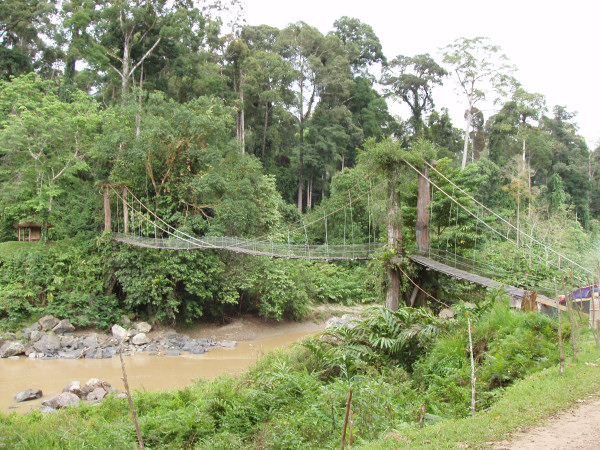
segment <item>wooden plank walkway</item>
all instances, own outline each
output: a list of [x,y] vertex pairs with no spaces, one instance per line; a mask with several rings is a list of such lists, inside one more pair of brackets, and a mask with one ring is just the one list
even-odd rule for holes
[[[489,278],[462,270],[442,263],[430,258],[420,255],[413,255],[409,257],[413,262],[417,263],[427,268],[447,275],[453,278],[463,280],[486,287],[496,289],[502,289],[508,294],[511,299],[511,306],[517,306],[524,296],[525,290],[521,288],[503,284]],[[537,294],[537,302],[547,306],[556,307],[557,302],[541,294]],[[561,309],[566,310],[565,306],[561,306]]]

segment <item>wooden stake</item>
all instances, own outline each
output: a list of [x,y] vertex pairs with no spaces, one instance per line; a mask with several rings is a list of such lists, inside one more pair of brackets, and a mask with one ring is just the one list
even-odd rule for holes
[[119,350],[119,355],[121,363],[124,384],[126,391],[130,408],[132,419],[134,423],[138,439],[139,446],[141,450],[144,450],[144,446],[141,433],[137,419],[137,415],[133,403],[129,387],[123,358],[122,353],[122,346]]
[[564,373],[565,357],[562,336],[562,318],[561,311],[559,303],[559,296],[557,286],[556,278],[554,278],[556,304],[558,315],[558,328],[559,350],[559,364],[560,362],[559,374],[564,377]]
[[350,406],[349,419],[349,433],[348,444],[348,448],[350,448],[353,442],[353,433],[352,435],[353,425],[352,409]]
[[351,387],[350,389],[346,407],[345,416],[342,432],[341,442],[340,449],[344,450],[345,444],[346,434],[346,430],[348,422],[350,412],[351,408],[351,402],[352,398],[353,390]]
[[472,416],[475,417],[476,403],[476,383],[475,370],[473,350],[472,338],[471,321],[470,317],[467,317],[468,321],[468,330],[469,342],[471,369],[471,381],[472,393],[471,404]]
[[573,313],[573,307],[572,300],[566,289],[564,277],[562,279],[563,291],[565,295],[567,306],[569,320],[571,327],[571,334],[570,339],[572,347],[573,355],[573,363],[577,363],[577,325]]
[[426,409],[426,403],[423,403],[421,407],[420,417],[419,424],[420,428],[424,428]]

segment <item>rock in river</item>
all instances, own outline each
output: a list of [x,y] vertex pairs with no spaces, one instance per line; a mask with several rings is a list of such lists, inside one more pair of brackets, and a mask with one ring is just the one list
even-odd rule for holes
[[27,390],[17,393],[14,398],[16,402],[21,402],[33,400],[37,399],[42,397],[42,390],[38,389],[27,389]]
[[25,349],[24,344],[18,341],[5,341],[0,348],[0,358],[6,358],[23,354],[25,353]]
[[56,326],[52,328],[55,334],[60,335],[68,333],[72,333],[75,329],[74,327],[69,320],[70,319],[62,319]]
[[59,324],[59,320],[55,317],[52,315],[46,315],[42,317],[41,317],[38,321],[43,331],[48,331],[50,330]]
[[126,330],[122,327],[116,324],[112,326],[111,330],[114,337],[122,341],[127,341],[127,340],[129,336],[128,331]]
[[54,354],[61,349],[61,343],[58,337],[50,335],[44,335],[41,339],[34,343],[33,346],[36,351],[46,354]]
[[51,408],[58,409],[67,407],[72,406],[78,404],[80,400],[78,396],[70,392],[64,392],[60,394],[47,399],[42,402],[42,406],[47,406]]
[[146,322],[137,322],[136,324],[135,322],[133,327],[137,332],[142,333],[148,333],[152,330],[152,326]]
[[142,345],[150,343],[151,341],[146,334],[142,332],[137,334],[132,338],[131,342],[135,345]]

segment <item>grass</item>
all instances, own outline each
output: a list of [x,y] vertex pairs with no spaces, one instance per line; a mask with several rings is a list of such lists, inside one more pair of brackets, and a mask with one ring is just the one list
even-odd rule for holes
[[489,411],[477,414],[475,418],[468,418],[444,421],[422,429],[409,428],[393,430],[384,439],[365,445],[361,448],[387,449],[392,448],[453,448],[469,446],[469,448],[489,448],[489,441],[498,441],[510,438],[510,434],[520,429],[539,424],[549,415],[573,406],[577,400],[600,391],[600,367],[588,366],[585,362],[597,362],[600,357],[600,349],[593,347],[591,342],[588,347],[579,355],[579,363],[567,365],[564,377],[560,376],[556,367],[538,372],[508,388],[503,396]]
[[[445,400],[438,395],[452,383],[462,384],[463,374],[440,381],[434,394],[423,393],[410,373],[394,365],[377,368],[367,365],[353,377],[347,377],[355,360],[351,354],[362,348],[351,344],[341,355],[314,355],[301,346],[268,354],[247,372],[239,377],[225,376],[210,382],[200,382],[183,390],[164,392],[138,392],[134,397],[143,436],[148,446],[154,448],[332,448],[339,445],[347,395],[350,387],[354,389],[352,406],[355,441],[353,448],[455,448],[459,447],[480,448],[489,447],[488,442],[505,440],[517,429],[537,424],[549,415],[573,405],[576,401],[600,390],[600,368],[584,364],[600,360],[600,351],[586,331],[584,349],[579,356],[579,363],[567,365],[565,377],[560,376],[556,365],[515,382],[512,386],[489,391],[496,400],[488,411],[477,414],[475,418],[449,419],[463,414],[446,414],[424,429],[418,429],[418,413],[424,400],[430,408]],[[36,412],[27,416],[0,416],[0,448],[134,448],[136,440],[126,401],[111,397],[98,406],[87,405],[46,416]],[[526,346],[531,340],[516,332],[523,327],[535,330],[549,320],[531,314],[517,315],[499,305],[481,319],[479,331],[497,343],[511,338],[507,353],[529,354],[529,360],[536,361],[535,347],[515,348],[514,340]],[[346,371],[335,377],[324,376],[328,358]],[[452,360],[439,358],[431,351],[432,357],[445,367],[452,367]],[[505,336],[498,332],[499,323],[516,334]],[[459,397],[456,404],[464,410],[465,402]],[[548,337],[541,333],[534,336],[543,341]],[[442,346],[440,352],[447,352],[449,346]],[[484,372],[479,373],[484,385]],[[488,334],[492,327],[497,334]],[[507,364],[500,371],[515,365]],[[487,352],[494,353],[491,344]]]
[[38,251],[45,249],[47,247],[39,242],[27,242],[9,241],[7,242],[0,242],[0,258],[12,258],[20,254],[25,252],[29,252],[33,250]]

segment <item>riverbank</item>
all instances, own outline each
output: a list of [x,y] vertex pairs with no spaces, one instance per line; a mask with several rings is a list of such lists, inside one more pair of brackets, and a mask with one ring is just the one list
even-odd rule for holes
[[[329,318],[350,313],[360,313],[366,306],[347,307],[340,305],[320,305],[314,309],[310,317],[302,322],[289,321],[277,322],[250,315],[246,315],[232,320],[227,324],[202,324],[185,328],[154,327],[147,335],[153,341],[160,341],[161,337],[171,333],[187,337],[191,340],[209,339],[215,342],[237,342],[232,348],[214,347],[204,354],[181,353],[177,356],[163,356],[150,352],[126,352],[125,360],[130,389],[148,391],[174,389],[189,386],[196,380],[211,380],[225,373],[239,373],[247,369],[270,350],[288,346],[324,329]],[[22,356],[15,359],[0,359],[0,411],[6,412],[15,411],[24,413],[40,407],[43,400],[60,392],[71,381],[76,380],[84,384],[90,377],[105,380],[121,392],[123,387],[120,362],[118,356],[102,359],[59,359],[43,360]],[[32,388],[42,390],[44,395],[40,399],[16,404],[13,396],[18,392]],[[96,330],[77,330],[73,335],[86,336],[94,334]]]

